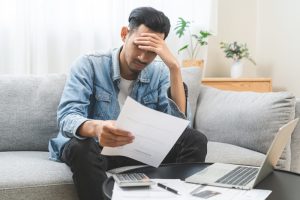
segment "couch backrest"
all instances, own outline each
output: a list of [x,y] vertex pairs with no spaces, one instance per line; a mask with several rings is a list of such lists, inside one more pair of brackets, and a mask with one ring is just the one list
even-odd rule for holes
[[[291,153],[292,151],[291,158],[291,171],[292,171],[300,173],[300,123],[298,123],[293,133],[291,141]],[[300,99],[297,99],[296,103],[296,107],[295,118],[300,118]]]
[[31,76],[21,75],[22,76],[1,75],[0,78],[0,151],[28,151],[32,150],[47,151],[48,143],[49,139],[57,135],[58,131],[56,116],[57,108],[62,93],[66,78],[66,75],[55,75]]
[[[57,115],[57,106],[58,106],[66,79],[66,75],[50,74],[52,75],[41,75],[37,76],[33,75],[0,75],[0,151],[32,151],[30,150],[44,151],[48,151],[48,143],[49,139],[54,137],[58,134]],[[198,84],[201,78],[201,69],[199,68],[194,69],[190,68],[185,68],[183,71],[183,76],[188,86],[198,92],[191,91],[190,95],[192,102],[191,109],[194,113],[199,90]]]

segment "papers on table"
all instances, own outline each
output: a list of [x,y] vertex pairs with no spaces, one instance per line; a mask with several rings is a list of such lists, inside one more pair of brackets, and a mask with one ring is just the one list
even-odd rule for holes
[[[264,200],[268,197],[271,192],[270,190],[263,190],[257,189],[247,190],[231,189],[218,187],[197,185],[195,184],[187,183],[178,179],[152,179],[153,181],[161,183],[165,185],[178,191],[180,195],[175,194],[159,187],[155,185],[148,188],[121,188],[116,184],[114,185],[113,192],[112,200],[126,200],[141,199],[145,200],[149,199],[162,200],[168,199],[195,200],[199,200],[203,199],[210,200]],[[193,193],[194,195],[190,194]]]
[[117,155],[129,157],[149,165],[156,167],[158,167],[184,130],[189,125],[189,121],[172,116],[146,107],[140,104],[128,96],[116,123],[117,127],[131,132],[135,137],[133,143],[119,147],[104,147],[101,154],[106,155]]

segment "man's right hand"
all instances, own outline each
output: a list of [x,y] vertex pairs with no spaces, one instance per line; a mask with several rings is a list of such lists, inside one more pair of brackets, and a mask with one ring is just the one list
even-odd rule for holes
[[116,121],[110,120],[102,121],[104,120],[89,120],[85,122],[79,127],[78,132],[80,136],[89,137],[97,137],[99,141],[99,144],[104,147],[113,147],[122,146],[133,142],[134,138],[134,136],[129,132],[124,130],[118,129],[115,125]]
[[99,144],[104,147],[106,146],[109,147],[113,147],[122,146],[133,142],[134,138],[134,136],[130,132],[120,129],[116,128],[115,123],[115,121],[109,120],[105,121],[102,121],[102,126],[100,125],[97,130],[98,140],[99,140]]

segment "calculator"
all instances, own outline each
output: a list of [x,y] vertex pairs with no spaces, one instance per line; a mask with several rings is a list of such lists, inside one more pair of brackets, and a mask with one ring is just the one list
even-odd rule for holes
[[116,183],[121,187],[133,187],[150,186],[156,183],[152,181],[151,180],[146,174],[142,173],[122,173],[120,174],[114,174],[112,175]]

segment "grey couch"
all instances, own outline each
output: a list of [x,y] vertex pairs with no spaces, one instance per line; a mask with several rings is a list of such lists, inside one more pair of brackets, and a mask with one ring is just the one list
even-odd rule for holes
[[[72,179],[72,175],[69,169],[65,164],[48,160],[49,155],[47,151],[48,141],[51,137],[55,137],[58,131],[56,119],[56,111],[66,78],[66,75],[48,75],[46,76],[0,76],[0,200],[20,200],[51,199],[56,200],[60,199],[69,200],[73,200],[77,199],[76,193]],[[229,141],[223,137],[227,134],[223,133],[219,140],[215,135],[208,135],[209,139],[207,161],[212,162],[218,161],[222,162],[252,164],[259,164],[263,158],[263,153],[264,149],[257,151],[251,148],[240,146],[241,142],[234,137]],[[210,133],[201,123],[212,123],[204,120],[202,115],[206,112],[203,106],[205,95],[211,88],[199,88],[199,80],[194,80],[194,77],[202,77],[196,72],[186,70],[183,74],[185,80],[189,86],[190,90],[189,95],[194,120],[193,122],[195,127],[202,131]],[[300,172],[300,129],[298,124],[291,140],[291,151],[287,151],[290,158],[289,164],[285,164],[284,168],[293,171]],[[297,101],[296,110],[296,116],[300,116],[300,101]],[[204,113],[197,111],[197,107],[203,109]],[[212,88],[212,94],[217,92]],[[291,108],[295,110],[295,106]]]

